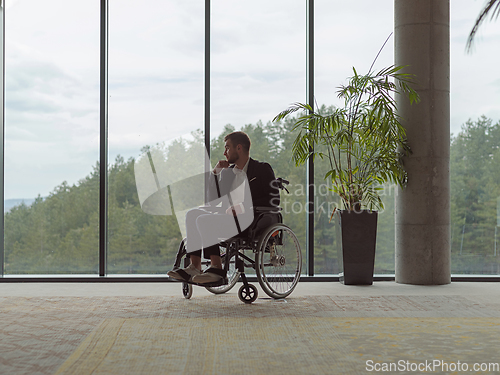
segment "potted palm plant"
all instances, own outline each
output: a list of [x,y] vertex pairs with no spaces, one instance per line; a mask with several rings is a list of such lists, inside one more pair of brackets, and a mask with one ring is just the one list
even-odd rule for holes
[[328,114],[321,113],[308,104],[296,103],[277,115],[273,121],[279,121],[297,111],[303,111],[296,120],[294,129],[299,131],[293,143],[292,157],[297,165],[304,164],[311,156],[316,163],[318,159],[329,164],[324,178],[331,181],[333,190],[340,198],[343,207],[340,211],[342,242],[342,256],[343,270],[340,274],[340,280],[346,284],[372,284],[373,280],[377,222],[377,210],[383,209],[383,203],[379,194],[383,183],[394,183],[403,188],[406,184],[408,177],[402,162],[402,157],[409,154],[410,150],[397,108],[396,95],[406,97],[412,103],[420,101],[418,94],[410,85],[413,79],[411,74],[401,72],[402,66],[392,66],[373,73],[371,68],[366,75],[361,75],[353,68],[354,75],[348,79],[348,84],[339,87],[337,93],[339,98],[343,100],[343,106],[335,108]]

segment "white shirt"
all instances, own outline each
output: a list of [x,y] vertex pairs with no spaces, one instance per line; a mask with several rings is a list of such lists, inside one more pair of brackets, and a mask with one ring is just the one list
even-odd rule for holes
[[232,168],[235,177],[231,187],[231,198],[234,206],[244,202],[245,194],[244,196],[246,180],[246,175],[250,158],[249,158],[246,163],[242,170],[236,167]]

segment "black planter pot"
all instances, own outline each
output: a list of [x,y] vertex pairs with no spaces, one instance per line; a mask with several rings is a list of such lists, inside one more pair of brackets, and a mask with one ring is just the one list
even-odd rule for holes
[[376,241],[377,223],[378,213],[365,210],[358,212],[351,212],[343,209],[340,213],[342,244],[341,254],[339,254],[340,266],[343,271],[339,274],[340,282],[346,285],[373,285],[373,279]]

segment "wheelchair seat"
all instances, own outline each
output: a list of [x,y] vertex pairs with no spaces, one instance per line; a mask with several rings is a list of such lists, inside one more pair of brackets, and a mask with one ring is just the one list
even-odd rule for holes
[[252,241],[256,241],[264,230],[274,224],[283,222],[283,218],[281,212],[281,207],[254,207],[254,219],[251,225],[239,234],[229,239],[225,240],[221,240],[219,244],[221,246],[226,247],[228,242],[238,239],[246,243],[251,243]]

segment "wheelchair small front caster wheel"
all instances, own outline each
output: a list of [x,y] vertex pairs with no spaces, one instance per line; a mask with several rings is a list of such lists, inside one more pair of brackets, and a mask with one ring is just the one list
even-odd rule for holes
[[257,289],[254,285],[250,284],[247,285],[249,286],[243,285],[241,286],[238,292],[238,296],[242,302],[249,304],[253,302],[257,299],[258,294],[258,290]]
[[183,295],[186,299],[190,299],[192,297],[193,291],[193,286],[190,284],[183,282],[182,285],[182,291]]

